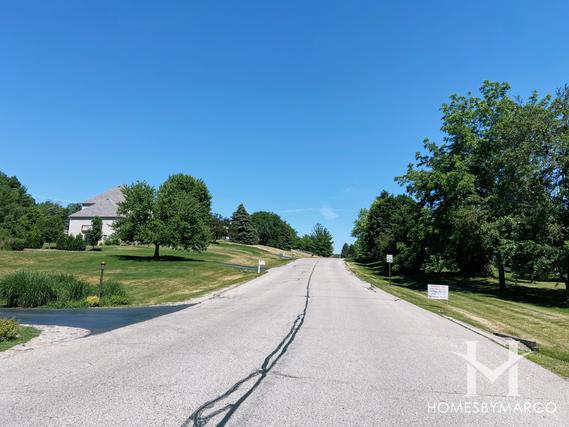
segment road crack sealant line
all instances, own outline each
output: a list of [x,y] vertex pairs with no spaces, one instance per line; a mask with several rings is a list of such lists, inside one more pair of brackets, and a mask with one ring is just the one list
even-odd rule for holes
[[[305,302],[303,310],[295,319],[292,326],[287,334],[271,353],[265,358],[260,368],[254,371],[234,384],[224,393],[200,406],[197,410],[190,415],[182,425],[182,427],[192,426],[197,427],[205,426],[211,419],[221,414],[226,413],[216,426],[224,426],[238,409],[243,402],[250,396],[286,352],[298,333],[304,322],[308,307],[310,296],[310,284],[318,261],[313,267],[308,279],[305,296]],[[255,380],[253,384],[233,403],[221,404],[219,403],[229,398],[241,388],[245,383]]]

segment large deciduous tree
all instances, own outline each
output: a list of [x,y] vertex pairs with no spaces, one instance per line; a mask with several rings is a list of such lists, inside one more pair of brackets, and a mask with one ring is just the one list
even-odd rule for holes
[[393,196],[384,190],[379,197],[373,202],[367,214],[365,237],[365,246],[368,251],[367,257],[372,260],[384,260],[387,254],[394,254],[394,271],[418,271],[425,258],[424,237],[425,213],[421,206],[410,197],[405,195]]
[[352,231],[352,237],[357,238],[353,245],[353,257],[359,260],[364,261],[369,260],[369,250],[367,246],[368,237],[367,236],[367,225],[369,210],[366,208],[362,208],[359,212],[354,224]]
[[554,264],[559,276],[565,280],[565,301],[569,306],[569,86],[565,87],[559,90],[552,106],[552,110],[555,115],[557,123],[553,146],[554,187],[552,193],[552,199],[554,203],[554,217],[550,223],[548,235],[552,245],[555,249]]
[[145,182],[138,182],[130,186],[123,186],[123,193],[126,200],[118,205],[119,219],[115,222],[114,227],[119,238],[126,242],[136,242],[155,245],[154,258],[158,259],[160,255],[160,247],[164,246],[199,251],[206,250],[211,238],[211,196],[204,182],[189,175],[177,174],[169,177],[160,187],[157,191]]
[[430,210],[433,232],[429,239],[434,252],[444,257],[466,274],[475,275],[488,274],[490,262],[494,261],[499,272],[500,289],[505,289],[505,263],[516,251],[520,238],[518,224],[525,223],[530,235],[538,232],[530,218],[538,217],[548,210],[547,185],[547,135],[539,132],[547,112],[548,99],[541,100],[534,94],[527,102],[507,96],[510,86],[506,83],[485,82],[480,89],[482,97],[452,95],[449,103],[442,106],[444,143],[440,145],[425,141],[426,154],[417,154],[415,164],[409,166],[407,173],[397,180],[407,186],[407,190]]
[[258,242],[261,244],[287,250],[291,248],[296,236],[296,231],[277,214],[270,212],[259,211],[252,214],[251,219],[258,235]]
[[124,201],[119,203],[117,212],[119,217],[113,224],[113,228],[117,236],[124,242],[130,243],[155,244],[155,258],[159,258],[159,246],[162,242],[159,239],[158,232],[159,221],[156,217],[155,209],[156,201],[156,190],[151,186],[145,182],[139,182],[129,185],[125,185],[121,187],[124,197]]
[[213,213],[211,219],[211,227],[212,239],[215,241],[222,239],[224,239],[229,235],[230,219],[225,217],[222,215],[217,213]]
[[43,231],[43,240],[48,243],[51,248],[51,243],[56,242],[60,236],[64,233],[65,227],[65,222],[69,214],[67,209],[56,203],[47,201],[37,205],[45,218],[45,221]]

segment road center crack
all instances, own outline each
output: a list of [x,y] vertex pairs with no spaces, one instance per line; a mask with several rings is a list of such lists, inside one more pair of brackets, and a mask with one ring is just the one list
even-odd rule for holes
[[[231,386],[226,392],[203,404],[187,418],[182,427],[190,426],[199,427],[204,426],[213,419],[224,413],[223,417],[216,426],[224,426],[241,405],[254,391],[286,352],[298,333],[304,322],[310,298],[310,286],[312,277],[318,262],[316,262],[313,267],[308,279],[305,296],[305,302],[303,310],[295,319],[292,326],[287,334],[268,356],[264,360],[260,368],[254,371]],[[245,389],[243,394],[232,403],[231,399],[244,385],[250,383],[249,389]]]

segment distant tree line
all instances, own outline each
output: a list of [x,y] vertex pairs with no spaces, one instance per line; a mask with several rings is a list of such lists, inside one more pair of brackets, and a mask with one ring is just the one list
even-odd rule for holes
[[297,231],[278,215],[272,212],[260,211],[250,215],[243,204],[240,204],[230,219],[217,214],[212,217],[213,229],[219,231],[215,233],[216,239],[227,237],[234,242],[251,245],[259,244],[287,250],[296,249],[310,252],[320,256],[330,257],[333,252],[333,241],[330,233],[322,224],[317,224],[310,234],[299,237]]
[[49,201],[37,203],[32,196],[28,194],[27,190],[16,177],[10,177],[0,171],[0,249],[11,249],[20,250],[26,248],[40,248],[46,243],[55,243],[60,239],[68,225],[68,216],[80,210],[81,206],[74,203],[64,207],[57,203]]
[[409,165],[407,172],[395,180],[405,187],[407,194],[396,196],[383,191],[369,208],[360,211],[353,228],[354,244],[345,246],[344,255],[362,260],[381,261],[389,253],[394,255],[394,270],[401,272],[430,272],[455,271],[468,275],[491,275],[494,267],[498,274],[500,289],[506,289],[505,273],[508,268],[515,277],[533,280],[555,278],[565,280],[569,301],[569,87],[560,88],[555,95],[540,96],[535,92],[526,100],[511,96],[509,84],[486,81],[480,88],[480,95],[454,95],[441,107],[443,142],[438,144],[427,139],[424,143],[425,152],[416,154],[415,162]]

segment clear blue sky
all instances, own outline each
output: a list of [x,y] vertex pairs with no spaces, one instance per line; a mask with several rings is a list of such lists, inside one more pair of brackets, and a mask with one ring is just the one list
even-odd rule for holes
[[526,96],[534,89],[546,94],[569,81],[569,2],[565,1],[329,1],[86,1],[4,1],[0,15],[0,170],[18,177],[38,200],[80,201],[117,184],[145,180],[158,186],[169,174],[184,172],[204,179],[212,192],[214,210],[228,216],[241,201],[250,211],[269,210],[280,214],[301,233],[309,232],[315,222],[321,222],[333,232],[336,250],[350,238],[351,225],[359,209],[368,206],[382,189],[401,192],[392,179],[403,172],[426,136],[439,138],[440,105],[453,92],[475,91],[485,79],[511,82],[514,94]]

